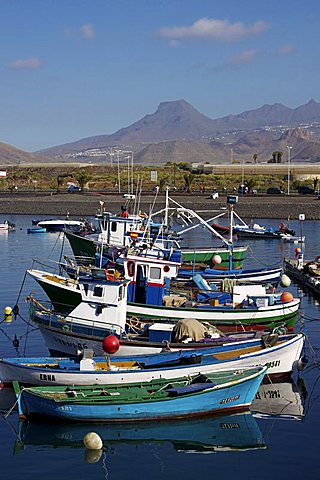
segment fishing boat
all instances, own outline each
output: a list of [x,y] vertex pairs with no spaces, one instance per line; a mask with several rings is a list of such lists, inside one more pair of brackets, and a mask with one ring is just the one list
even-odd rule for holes
[[[148,216],[132,214],[125,218],[103,211],[96,217],[99,221],[101,233],[97,235],[88,235],[84,237],[80,235],[76,235],[66,231],[66,238],[68,239],[75,257],[88,257],[94,258],[97,252],[103,254],[110,246],[125,247],[131,247],[133,242],[137,246],[143,244],[151,244],[161,248],[179,248],[181,252],[182,263],[191,264],[199,263],[213,266],[213,260],[216,255],[220,255],[221,261],[215,268],[223,270],[242,268],[248,246],[234,246],[231,240],[226,239],[211,227],[209,222],[205,220],[193,210],[185,208],[174,200],[169,197],[166,190],[166,203],[164,208]],[[204,248],[189,248],[181,247],[181,239],[185,233],[200,226],[207,229],[211,233],[222,241],[223,245]],[[180,217],[189,226],[173,233],[169,218]],[[153,218],[164,217],[162,222],[155,222]],[[169,207],[171,201],[174,206]]]
[[41,228],[45,228],[47,232],[53,232],[67,230],[81,231],[85,228],[85,224],[83,221],[64,219],[50,219],[52,220],[47,220],[39,221],[37,225],[37,226]]
[[272,227],[268,227],[262,226],[256,223],[251,226],[235,226],[234,231],[238,237],[242,238],[246,238],[259,239],[259,238],[266,239],[280,239],[280,240],[285,238],[287,240],[291,237],[296,237],[294,231],[289,229],[285,226],[281,228],[275,229]]
[[[178,291],[170,290],[170,280],[176,276],[179,263],[162,259],[139,256],[131,256],[124,260],[124,278],[126,282],[126,312],[128,316],[160,322],[175,322],[182,319],[194,319],[212,324],[223,331],[246,330],[261,330],[274,328],[284,323],[292,331],[300,301],[288,293],[268,293],[266,287],[262,285],[234,285],[230,293],[211,291],[201,291],[197,289],[189,296]],[[65,305],[78,305],[82,302],[95,301],[101,301],[94,292],[98,290],[103,298],[107,289],[107,285],[117,288],[121,282],[106,282],[106,271],[100,270],[95,279],[78,280],[70,279],[57,275],[52,275],[42,271],[29,269],[28,272],[42,287],[58,309],[62,310]],[[73,316],[84,316],[79,314],[74,311]]]
[[[235,292],[246,296],[242,308],[236,308],[236,305],[225,305],[205,303],[209,308],[191,308],[179,305],[177,296],[168,297],[174,300],[173,305],[168,309],[173,313],[169,322],[168,315],[158,318],[150,314],[147,319],[127,318],[130,306],[127,301],[130,284],[130,280],[88,280],[77,282],[57,276],[53,276],[33,271],[32,275],[50,296],[57,293],[56,301],[60,299],[62,303],[57,302],[58,309],[53,310],[41,304],[30,296],[30,315],[32,320],[39,328],[52,355],[57,355],[61,352],[73,355],[78,349],[93,348],[97,354],[102,353],[101,342],[106,335],[115,334],[121,337],[121,347],[143,349],[139,352],[158,352],[163,348],[162,340],[179,342],[173,332],[181,322],[185,322],[186,337],[196,341],[209,335],[203,329],[200,336],[194,326],[194,321],[202,320],[200,327],[205,323],[218,330],[240,331],[274,329],[283,326],[292,331],[295,321],[295,317],[299,304],[290,297],[285,301],[278,299],[272,294],[266,294],[263,286],[234,286]],[[150,291],[143,301],[147,301],[151,298],[158,299],[156,279],[154,279]],[[71,291],[76,306],[63,313],[66,299]],[[131,336],[126,344],[124,334],[130,331],[144,336],[150,343],[142,342],[143,338]],[[153,271],[156,278],[160,272],[159,282],[163,285],[163,268]],[[174,261],[167,268],[175,268]],[[97,352],[97,342],[100,346],[100,352]],[[193,348],[187,344],[184,348]],[[240,291],[236,289],[246,287]],[[182,347],[176,344],[177,349]],[[136,308],[137,304],[131,304]]]
[[297,251],[295,259],[285,259],[283,264],[285,273],[294,280],[300,285],[310,291],[314,294],[318,296],[320,295],[320,257],[318,256],[312,260],[304,260],[304,255],[299,247]]
[[[163,443],[169,443],[178,452],[185,454],[192,453],[205,454],[223,452],[236,452],[266,448],[258,423],[249,411],[241,413],[200,418],[157,423],[153,422],[145,422],[134,425],[126,424],[104,425],[100,423],[94,426],[95,431],[103,441],[104,446],[115,448],[130,444],[135,445],[147,444],[148,448],[152,445],[157,446]],[[18,439],[15,446],[15,453],[28,446],[41,447],[42,451],[44,447],[61,448],[78,448],[83,449],[83,438],[92,428],[92,424],[70,422],[66,423],[41,422],[41,423],[30,420],[19,421]],[[90,452],[96,456],[98,451],[86,451],[86,459]]]
[[206,281],[213,283],[223,282],[225,280],[235,280],[241,283],[259,283],[278,284],[282,271],[282,267],[259,269],[247,269],[229,270],[225,271],[212,268],[192,269],[187,269],[182,266],[179,270],[177,279],[182,281],[193,280],[200,277]]
[[84,350],[80,357],[72,358],[40,357],[33,357],[6,358],[0,359],[0,379],[2,383],[6,384],[16,380],[25,385],[78,385],[109,384],[143,382],[161,378],[171,379],[181,375],[191,375],[195,373],[207,374],[221,370],[239,368],[255,365],[268,365],[268,377],[290,375],[299,361],[304,342],[304,335],[300,333],[289,335],[266,334],[259,339],[247,340],[227,343],[217,346],[177,352],[167,351],[159,354],[97,357],[93,357],[93,350]]
[[20,414],[27,417],[36,416],[46,416],[75,421],[108,422],[131,422],[174,419],[218,413],[247,410],[250,406],[266,372],[268,367],[251,367],[240,370],[228,370],[206,375],[199,374],[168,380],[162,379],[130,384],[83,386],[47,386],[29,387],[20,389],[18,382],[12,382],[17,395]]

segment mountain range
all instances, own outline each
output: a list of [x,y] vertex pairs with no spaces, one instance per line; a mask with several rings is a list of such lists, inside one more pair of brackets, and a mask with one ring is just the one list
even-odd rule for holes
[[56,146],[30,154],[25,153],[26,158],[22,160],[23,152],[13,149],[10,155],[10,146],[0,143],[0,164],[10,163],[16,155],[16,161],[34,162],[47,161],[88,161],[92,156],[91,149],[105,149],[100,159],[95,152],[94,162],[105,161],[107,149],[113,147],[134,151],[135,162],[146,164],[160,164],[169,161],[224,163],[230,161],[231,149],[233,157],[242,161],[251,159],[254,154],[258,154],[258,161],[267,161],[272,155],[272,151],[284,151],[289,142],[292,147],[292,159],[312,161],[320,161],[320,104],[313,99],[305,104],[293,109],[278,103],[243,112],[237,115],[230,115],[220,118],[212,119],[202,114],[189,103],[184,100],[162,102],[154,113],[146,115],[141,119],[126,127],[119,130],[114,133],[84,138],[74,142]]

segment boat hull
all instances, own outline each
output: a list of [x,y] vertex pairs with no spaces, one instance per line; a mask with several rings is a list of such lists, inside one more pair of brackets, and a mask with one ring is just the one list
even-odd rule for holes
[[296,316],[299,308],[300,300],[295,298],[291,302],[274,304],[264,307],[244,308],[240,308],[220,306],[197,306],[189,308],[185,307],[177,307],[155,306],[128,302],[127,307],[127,315],[145,319],[155,319],[159,322],[175,321],[188,318],[211,323],[221,330],[225,332],[237,330],[237,326],[240,330],[263,330],[269,328],[274,328],[283,322],[292,332],[294,325]]
[[[212,265],[214,264],[213,259],[214,255],[219,255],[221,258],[221,263],[218,265],[215,264],[215,268],[219,270],[229,270],[230,268],[229,260],[230,256],[230,251],[225,247],[213,247],[209,249],[186,249],[182,248],[181,252],[183,263],[192,263],[190,264],[199,263]],[[243,266],[243,262],[245,258],[247,247],[240,246],[238,247],[233,247],[232,252],[232,269],[241,269]]]
[[80,363],[69,360],[65,361],[60,358],[32,358],[4,359],[0,360],[0,378],[2,382],[7,383],[15,380],[24,385],[77,385],[110,384],[145,382],[157,379],[164,379],[171,380],[183,372],[183,375],[208,374],[227,369],[239,369],[246,367],[264,365],[268,366],[268,375],[286,375],[291,373],[300,357],[304,342],[304,334],[298,334],[283,337],[276,346],[263,348],[260,340],[250,340],[236,344],[191,351],[185,354],[181,352],[150,355],[126,356],[111,358],[111,365],[115,368],[107,370],[106,357],[95,357],[95,361],[99,369],[93,370],[80,369]]
[[[214,282],[220,282],[227,278],[228,279],[234,279],[239,282],[258,283],[278,283],[282,270],[282,268],[275,268],[277,269],[259,270],[251,270],[227,271],[216,271],[216,269],[205,269],[199,272],[204,279]],[[192,275],[198,271],[191,271],[180,269],[179,271],[178,280],[186,281],[186,279],[192,279]]]
[[[201,249],[189,249],[183,248],[181,249],[182,259],[184,263],[203,263],[213,265],[212,257],[215,255],[220,255],[222,262],[215,268],[223,270],[228,270],[230,267],[229,263],[230,251],[225,247],[211,247],[213,248]],[[96,253],[97,247],[99,244],[95,237],[90,238],[90,236],[84,237],[67,232],[65,234],[71,246],[73,252],[76,257],[90,257],[94,258]],[[232,249],[233,254],[232,267],[235,269],[242,268],[247,249],[245,246],[237,246]]]
[[[299,306],[300,301],[297,298],[292,301],[287,303],[279,303],[265,307],[235,308],[226,307],[222,305],[214,306],[209,305],[205,306],[195,306],[190,308],[184,307],[170,307],[150,305],[128,302],[127,307],[127,312],[128,316],[132,316],[160,321],[167,320],[175,321],[180,319],[191,318],[201,321],[209,322],[215,325],[223,331],[228,332],[237,330],[258,330],[269,328],[273,328],[284,322],[291,331],[293,330],[295,319]],[[48,275],[34,274],[31,274],[40,285],[53,303],[56,310],[61,311],[65,311],[78,305],[81,301],[81,293],[74,288],[74,281],[71,279],[63,279],[63,281],[51,280]]]
[[[141,400],[122,400],[120,390],[120,399],[115,395],[111,399],[107,396],[105,402],[101,397],[99,402],[92,400],[70,401],[66,400],[62,402],[53,399],[47,396],[39,396],[32,393],[32,389],[23,389],[20,398],[20,411],[27,416],[48,416],[75,421],[109,422],[107,423],[176,419],[194,416],[198,416],[229,411],[239,411],[248,409],[256,394],[266,372],[266,368],[255,369],[253,373],[239,380],[235,376],[233,381],[219,385],[211,386],[202,391],[174,396],[166,396],[160,399],[150,393]],[[153,389],[153,385],[142,384],[148,389]],[[166,383],[162,382],[164,389]]]

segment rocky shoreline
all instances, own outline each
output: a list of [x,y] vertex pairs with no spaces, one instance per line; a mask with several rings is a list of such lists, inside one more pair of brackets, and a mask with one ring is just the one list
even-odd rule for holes
[[[121,207],[126,201],[121,194],[111,194],[92,192],[78,194],[33,192],[27,193],[15,192],[11,193],[0,194],[0,215],[7,215],[23,214],[30,215],[67,215],[79,217],[95,215],[100,207],[100,202],[104,203],[104,210],[116,213],[120,211]],[[256,218],[293,219],[298,219],[300,213],[304,213],[307,220],[320,220],[320,201],[317,196],[309,195],[276,196],[268,195],[241,195],[234,210],[243,218]],[[197,192],[189,194],[173,194],[172,198],[184,207],[196,210],[205,218],[213,217],[215,212],[226,206],[226,195],[222,195],[216,199],[212,199],[208,196]],[[150,194],[143,194],[138,209],[148,213],[154,201],[154,196]],[[165,197],[162,193],[156,200],[153,211],[157,211],[165,206]]]

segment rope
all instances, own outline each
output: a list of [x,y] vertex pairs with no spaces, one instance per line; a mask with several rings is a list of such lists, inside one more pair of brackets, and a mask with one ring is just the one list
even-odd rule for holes
[[5,419],[12,413],[12,412],[16,406],[19,402],[22,392],[28,388],[26,387],[22,387],[18,396],[17,397],[16,401],[14,403],[6,413],[1,416]]
[[252,250],[251,246],[248,246],[248,251],[251,255],[252,258],[256,261],[262,265],[266,267],[272,267],[272,266],[276,267],[282,264],[283,262],[283,260],[282,259],[275,263],[270,265],[262,261],[255,255],[253,250]]

